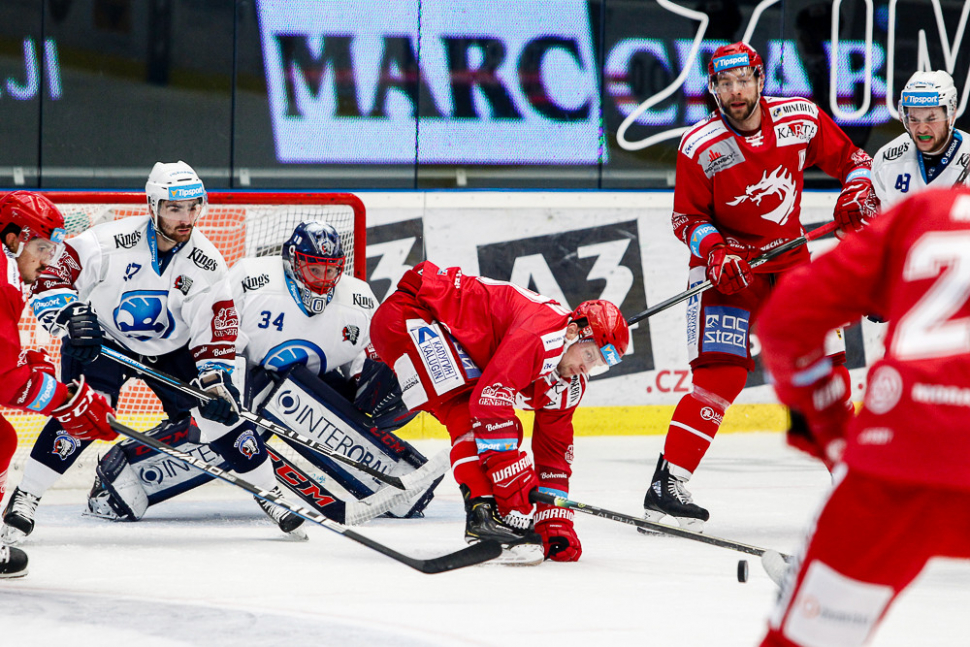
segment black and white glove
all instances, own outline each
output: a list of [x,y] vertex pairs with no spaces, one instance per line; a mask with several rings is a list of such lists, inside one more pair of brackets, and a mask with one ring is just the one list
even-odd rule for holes
[[193,385],[215,397],[205,402],[199,402],[199,414],[209,420],[228,426],[234,426],[239,420],[239,409],[240,393],[232,382],[230,374],[226,371],[218,369],[211,369],[202,372],[199,377],[192,381]]
[[83,364],[88,364],[98,357],[104,337],[95,312],[85,303],[76,301],[69,304],[59,312],[55,320],[55,325],[65,330],[68,338],[62,347],[63,353],[72,357]]

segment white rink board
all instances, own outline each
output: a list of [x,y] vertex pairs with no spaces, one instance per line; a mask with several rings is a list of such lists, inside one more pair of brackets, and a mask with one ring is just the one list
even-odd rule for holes
[[[688,250],[673,234],[670,224],[673,195],[670,191],[642,192],[526,192],[451,191],[422,193],[359,193],[367,208],[368,228],[420,219],[425,248],[423,257],[442,267],[459,266],[468,274],[481,274],[479,248],[564,233],[636,221],[644,295],[639,296],[639,303],[656,304],[686,289]],[[627,375],[595,379],[582,405],[592,406],[673,405],[689,387],[685,326],[686,301],[650,318],[649,336],[655,368]],[[829,222],[838,192],[805,192],[801,219],[804,224]],[[390,278],[396,281],[408,266],[390,258],[387,243],[374,247],[368,239],[368,259],[383,255],[375,271],[371,270],[368,279]],[[881,355],[882,326],[863,321],[866,362]],[[545,276],[533,273],[534,289],[559,299],[570,287],[557,282],[554,268]],[[746,388],[737,401],[741,403],[776,403],[770,387],[758,386]],[[853,369],[853,398],[861,401],[865,367]],[[811,244],[812,253],[819,253],[835,244],[834,238]],[[612,298],[615,294],[589,294],[583,298]],[[530,259],[531,267],[541,267],[542,260]],[[623,312],[629,317],[640,311],[626,308]]]

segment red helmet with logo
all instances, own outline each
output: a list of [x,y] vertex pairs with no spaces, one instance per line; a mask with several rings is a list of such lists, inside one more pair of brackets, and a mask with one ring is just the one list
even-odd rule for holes
[[717,74],[724,71],[741,67],[751,67],[755,72],[756,76],[763,77],[764,73],[764,66],[760,55],[750,46],[742,42],[738,42],[716,48],[708,64],[709,81],[713,84]]
[[41,194],[27,191],[16,191],[7,194],[0,198],[0,232],[12,223],[21,229],[20,238],[25,242],[35,237],[44,238],[56,243],[63,243],[64,231],[64,218],[58,208],[46,197]]
[[569,322],[579,325],[579,340],[594,340],[606,360],[607,365],[612,366],[619,362],[628,349],[630,340],[630,333],[628,324],[617,306],[607,300],[592,300],[581,303],[570,315]]

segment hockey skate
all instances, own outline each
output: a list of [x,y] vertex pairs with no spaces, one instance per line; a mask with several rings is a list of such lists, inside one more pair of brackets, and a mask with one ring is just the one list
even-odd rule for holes
[[12,494],[3,514],[4,525],[0,534],[0,542],[9,545],[18,545],[33,531],[35,514],[40,498],[16,488]]
[[[684,486],[687,480],[687,475],[672,474],[670,465],[661,454],[649,488],[644,499],[644,518],[652,522],[659,522],[666,516],[672,516],[682,528],[702,533],[704,524],[709,518],[709,512],[693,502],[691,495]],[[637,528],[643,534],[650,534],[649,529]],[[675,471],[680,471],[677,467],[673,466]]]
[[0,545],[0,579],[22,577],[27,574],[28,559],[25,552],[15,547],[4,545]]
[[465,541],[470,544],[486,540],[495,540],[502,544],[504,550],[500,556],[488,562],[494,564],[521,565],[528,566],[540,564],[544,560],[544,555],[541,537],[531,529],[517,529],[505,522],[497,512],[494,500],[482,497],[465,501],[466,514]]
[[[292,539],[303,540],[309,539],[304,529],[302,526],[304,519],[282,507],[261,499],[254,497],[257,502],[265,513],[278,525],[280,529]],[[272,493],[282,498],[284,497],[283,493],[277,485],[272,491]]]

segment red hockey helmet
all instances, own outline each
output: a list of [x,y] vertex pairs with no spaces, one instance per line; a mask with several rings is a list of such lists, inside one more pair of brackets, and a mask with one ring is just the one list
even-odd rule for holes
[[751,67],[757,76],[763,77],[764,67],[761,57],[752,47],[742,42],[738,42],[716,48],[708,64],[709,80],[713,83],[718,73],[741,67]]
[[55,260],[63,249],[65,233],[63,216],[57,207],[46,197],[38,193],[26,191],[14,191],[0,198],[0,232],[13,224],[20,229],[18,238],[24,245],[37,237],[53,243],[52,249],[46,250],[45,255],[49,255]]
[[592,300],[581,303],[571,314],[569,318],[569,323],[576,323],[579,328],[579,340],[584,341],[588,340],[593,341],[600,350],[607,366],[613,366],[619,363],[629,347],[630,337],[629,327],[618,307],[609,301],[603,300]]

